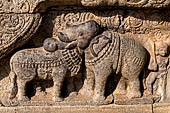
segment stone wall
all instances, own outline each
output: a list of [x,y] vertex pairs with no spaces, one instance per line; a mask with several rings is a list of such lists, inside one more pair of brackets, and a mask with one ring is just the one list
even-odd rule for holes
[[[147,106],[146,112],[153,112],[154,108],[157,113],[160,109],[154,106],[159,106],[158,102],[168,103],[170,98],[169,91],[169,59],[170,33],[169,35],[170,17],[169,8],[170,4],[170,0],[131,0],[127,1],[123,0],[64,0],[12,0],[8,1],[2,0],[0,2],[0,58],[0,98],[2,106],[8,106],[9,108],[0,108],[3,112],[10,112],[11,106],[27,106],[24,108],[16,108],[18,113],[22,109],[30,110],[29,106],[48,106],[51,112],[54,110],[60,111],[57,107],[61,106],[65,110],[65,105],[70,106],[82,106],[80,109],[87,109],[82,107],[88,105],[88,108],[85,112],[93,111],[96,112],[101,110],[100,105],[106,104],[106,111],[110,112],[115,105],[117,107],[112,110],[122,109],[121,106],[125,106],[125,111],[132,112],[128,108],[129,104],[139,107],[138,105]],[[68,44],[75,41],[79,42],[80,34],[84,39],[82,46],[86,41],[87,36],[91,38],[89,32],[90,26],[100,28],[95,37],[89,44],[86,50],[81,50],[77,57],[75,50],[66,50]],[[112,50],[109,49],[118,36],[120,39],[118,49],[110,56]],[[51,99],[57,95],[64,97],[64,102],[55,102]],[[106,78],[106,69],[110,62],[112,63],[113,72],[109,72],[109,74]],[[100,88],[99,93],[104,92],[104,101],[101,95],[97,98],[98,93],[96,93],[100,87],[100,82],[104,87],[104,91]],[[48,44],[54,44],[53,40],[48,40],[48,38],[52,38],[56,40],[58,49],[52,48]],[[26,91],[20,93],[20,81],[25,82],[26,86],[22,88]],[[14,99],[8,98],[12,91],[18,93]],[[86,26],[86,23],[94,21],[96,25]],[[57,58],[56,66],[52,66],[52,63],[47,63],[53,61]],[[29,97],[28,101],[22,99],[19,95]],[[61,76],[54,78],[53,74],[59,72]],[[73,63],[70,68],[67,60],[71,59]],[[101,74],[107,80],[102,80],[98,75]],[[130,72],[133,79],[125,74]],[[137,89],[141,93],[141,97],[136,93]],[[90,72],[88,68],[92,69],[94,73],[88,74]],[[115,60],[107,62],[110,58],[115,58]],[[74,69],[80,70],[77,75]],[[85,37],[80,33],[85,31]],[[64,56],[63,51],[67,53],[67,57]],[[34,74],[36,79],[30,79]],[[90,106],[99,105],[93,109]],[[112,42],[105,42],[105,40],[112,40]],[[44,46],[45,40],[49,43]],[[80,57],[80,62],[75,61]],[[61,39],[59,33],[63,33]],[[78,63],[74,68],[74,62]],[[104,65],[104,69],[98,71]],[[164,104],[160,105],[162,110]],[[95,38],[98,41],[93,43]],[[78,50],[82,49],[77,45]],[[21,78],[17,73],[22,74]],[[110,38],[108,33],[112,33]],[[128,40],[123,42],[124,38]],[[125,67],[125,71],[121,70]],[[134,83],[136,86],[130,85]],[[139,81],[139,84],[134,82]],[[15,84],[18,87],[14,88]],[[59,87],[59,90],[54,89]],[[16,66],[21,65],[20,68]],[[53,79],[48,80],[49,77]],[[19,53],[20,50],[24,51]],[[99,67],[95,68],[98,64]],[[139,48],[145,48],[139,50]],[[147,58],[144,58],[145,54]],[[68,40],[68,42],[63,42]],[[55,51],[50,50],[55,49]],[[61,62],[57,64],[60,60]],[[129,91],[134,93],[129,93]]]

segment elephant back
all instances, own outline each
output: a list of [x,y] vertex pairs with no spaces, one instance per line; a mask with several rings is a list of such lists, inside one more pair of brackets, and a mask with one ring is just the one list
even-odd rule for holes
[[46,53],[45,51],[37,49],[24,49],[26,50],[22,50],[18,52],[11,58],[11,62],[10,62],[13,66],[23,68],[42,68],[46,69],[49,68],[56,67],[63,64],[62,58],[59,56],[61,56],[59,51],[51,53]]

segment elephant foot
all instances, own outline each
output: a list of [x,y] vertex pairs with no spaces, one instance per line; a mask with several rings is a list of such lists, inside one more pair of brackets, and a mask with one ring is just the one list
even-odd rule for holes
[[116,89],[113,93],[113,95],[125,95],[126,94],[126,90],[124,90]]
[[56,102],[60,102],[64,101],[64,98],[62,97],[55,97],[52,99]]
[[113,100],[108,100],[103,96],[94,96],[93,98],[93,102],[91,102],[95,105],[107,105],[111,103],[112,101]]
[[130,91],[127,93],[127,97],[130,99],[136,98],[140,98],[141,96],[141,95],[140,91],[134,91],[136,92]]
[[27,96],[23,96],[18,98],[19,101],[23,101],[26,102],[30,100]]
[[77,96],[78,94],[78,92],[74,91],[76,92],[72,92],[68,95],[71,96]]
[[152,94],[152,92],[147,90],[145,92],[144,90],[144,95],[147,96],[153,95]]
[[93,90],[90,90],[83,88],[79,91],[79,94],[83,95],[92,96],[93,94]]
[[10,94],[8,98],[10,100],[14,99],[15,97],[15,95],[11,94]]
[[105,101],[105,97],[103,96],[98,96],[94,95],[93,100],[95,102],[100,102],[98,103],[103,102]]

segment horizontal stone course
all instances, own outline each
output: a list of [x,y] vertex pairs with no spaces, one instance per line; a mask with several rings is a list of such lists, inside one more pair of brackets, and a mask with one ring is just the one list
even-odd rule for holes
[[0,107],[0,112],[3,113],[35,113],[152,113],[152,105],[148,104],[149,105],[115,105],[99,106],[27,106],[21,107]]

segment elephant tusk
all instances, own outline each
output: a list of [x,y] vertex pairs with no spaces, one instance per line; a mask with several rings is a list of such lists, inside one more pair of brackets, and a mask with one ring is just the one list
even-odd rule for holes
[[78,41],[74,41],[70,43],[65,47],[65,49],[69,49],[70,50],[76,48],[78,43],[76,42]]

